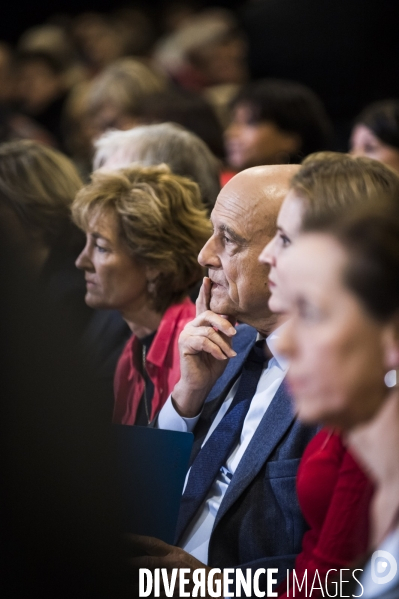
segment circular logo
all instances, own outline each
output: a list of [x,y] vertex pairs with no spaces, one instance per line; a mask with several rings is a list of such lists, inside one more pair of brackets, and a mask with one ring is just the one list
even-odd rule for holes
[[378,550],[373,553],[371,560],[371,576],[374,583],[381,584],[385,584],[393,580],[397,572],[397,564],[396,560],[391,553],[383,550]]

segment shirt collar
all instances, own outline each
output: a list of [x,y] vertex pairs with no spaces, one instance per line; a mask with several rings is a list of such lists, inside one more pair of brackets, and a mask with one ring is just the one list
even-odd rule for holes
[[266,338],[266,342],[269,349],[277,363],[278,367],[283,371],[287,371],[289,366],[289,362],[287,358],[286,358],[278,352],[276,347],[278,338],[279,338],[285,326],[285,323],[278,327]]

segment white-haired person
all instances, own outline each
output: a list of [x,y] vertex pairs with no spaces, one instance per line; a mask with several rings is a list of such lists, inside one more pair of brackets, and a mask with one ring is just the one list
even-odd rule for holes
[[100,168],[111,170],[126,167],[134,163],[144,166],[152,166],[164,163],[168,165],[172,172],[190,179],[199,185],[202,200],[209,213],[211,211],[220,190],[219,177],[220,165],[218,160],[203,141],[196,135],[183,127],[174,123],[162,123],[160,124],[143,125],[124,131],[110,131],[102,135],[95,143],[95,153],[93,161],[93,170]]

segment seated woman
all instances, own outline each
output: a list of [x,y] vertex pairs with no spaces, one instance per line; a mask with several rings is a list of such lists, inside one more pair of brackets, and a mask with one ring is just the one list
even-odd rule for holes
[[198,253],[210,235],[210,227],[197,185],[185,178],[172,174],[166,166],[152,167],[132,167],[115,171],[98,171],[93,174],[91,183],[79,192],[72,207],[73,217],[78,226],[86,232],[86,245],[75,264],[86,273],[86,303],[93,308],[112,308],[119,311],[133,333],[119,360],[115,376],[115,397],[114,422],[125,424],[148,424],[157,414],[180,376],[179,354],[177,344],[180,331],[195,315],[195,307],[188,297],[188,290],[202,277],[202,270],[197,261]]
[[329,119],[319,98],[306,86],[298,83],[282,80],[268,79],[250,83],[243,87],[232,103],[232,120],[225,133],[226,156],[228,164],[233,170],[238,171],[254,166],[272,164],[298,163],[310,153],[328,149],[332,128]]
[[286,254],[282,278],[290,318],[279,342],[280,350],[292,361],[288,376],[300,420],[310,423],[319,422],[343,432],[350,447],[362,461],[376,484],[376,493],[373,501],[371,550],[378,549],[387,553],[374,555],[362,574],[359,570],[354,574],[363,586],[343,591],[343,596],[393,599],[399,597],[399,577],[396,561],[399,557],[399,398],[396,374],[399,368],[399,290],[397,273],[399,268],[399,195],[379,194],[380,203],[388,195],[391,206],[377,209],[374,204],[340,219],[312,218],[305,221],[304,232],[296,242],[294,251]]
[[374,103],[366,107],[356,119],[351,135],[350,144],[350,150],[352,155],[359,156],[366,156],[382,162],[399,172],[399,100],[386,100]]
[[[368,540],[368,513],[372,490],[371,484],[347,448],[338,430],[326,428],[320,431],[305,450],[298,472],[297,485],[298,498],[305,517],[310,527],[303,538],[302,551],[295,561],[295,573],[300,583],[306,572],[310,586],[317,572],[322,577],[331,569],[344,568],[366,551]],[[309,156],[291,182],[291,188],[283,204],[278,217],[278,233],[261,254],[261,260],[270,264],[269,282],[271,293],[269,305],[273,311],[286,314],[289,307],[289,298],[281,281],[282,275],[280,261],[285,253],[296,254],[296,243],[303,219],[316,214],[324,214],[326,219],[343,213],[353,206],[360,205],[368,199],[375,202],[386,192],[399,195],[399,179],[391,170],[376,162],[365,158],[354,159],[347,155],[326,152]],[[280,596],[292,596],[294,582],[293,578],[280,587]],[[305,587],[299,593],[296,585],[295,596],[305,596]]]

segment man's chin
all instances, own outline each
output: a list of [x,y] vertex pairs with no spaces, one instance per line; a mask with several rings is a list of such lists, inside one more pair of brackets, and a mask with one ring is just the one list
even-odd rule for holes
[[217,314],[229,317],[236,318],[236,311],[229,303],[222,299],[212,296],[210,302],[210,310]]

